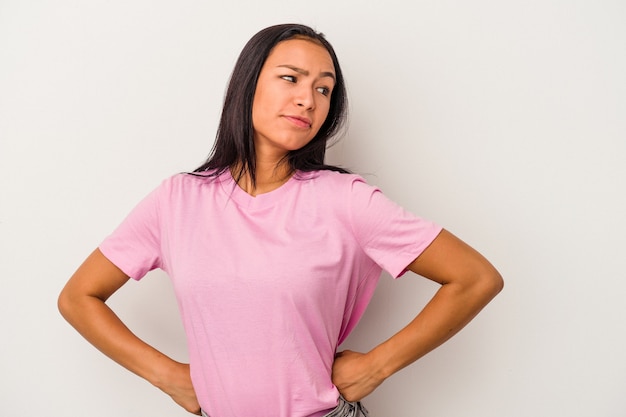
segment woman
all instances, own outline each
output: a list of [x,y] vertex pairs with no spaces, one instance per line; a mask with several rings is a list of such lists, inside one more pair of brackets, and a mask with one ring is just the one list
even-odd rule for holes
[[[343,75],[333,49],[322,35],[303,25],[275,25],[256,34],[243,49],[229,83],[216,142],[209,160],[192,174],[180,174],[166,180],[131,212],[128,218],[82,264],[59,295],[59,309],[67,320],[90,342],[118,363],[156,385],[190,413],[215,417],[320,416],[367,415],[359,402],[390,376],[441,344],[467,324],[502,288],[502,278],[486,259],[444,229],[404,211],[357,176],[323,163],[327,142],[342,128],[347,104]],[[176,362],[134,336],[104,302],[130,278],[139,279],[155,267],[165,270],[172,279],[187,337],[191,365]],[[361,317],[383,268],[396,278],[409,270],[442,284],[440,290],[414,320],[395,335],[367,353],[335,351]]]

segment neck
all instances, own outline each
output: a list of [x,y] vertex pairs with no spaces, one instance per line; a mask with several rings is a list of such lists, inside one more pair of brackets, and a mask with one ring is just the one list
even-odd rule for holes
[[[237,181],[239,187],[251,195],[254,196],[272,191],[278,188],[288,181],[293,174],[288,164],[283,161],[279,163],[274,162],[264,161],[257,159],[255,175],[255,184],[253,184],[249,173],[245,172],[241,176]],[[239,170],[239,165],[232,170],[233,178],[237,179],[237,174]]]

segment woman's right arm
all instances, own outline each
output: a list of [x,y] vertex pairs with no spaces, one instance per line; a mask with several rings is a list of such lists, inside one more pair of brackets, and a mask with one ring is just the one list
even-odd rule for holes
[[177,362],[163,354],[134,335],[105,303],[108,298],[128,281],[129,277],[103,255],[97,248],[78,269],[70,279],[60,294],[58,301],[59,310],[63,316],[78,332],[103,353],[132,372],[142,377],[169,395],[178,404],[193,414],[200,415],[200,408],[189,376],[189,365]]

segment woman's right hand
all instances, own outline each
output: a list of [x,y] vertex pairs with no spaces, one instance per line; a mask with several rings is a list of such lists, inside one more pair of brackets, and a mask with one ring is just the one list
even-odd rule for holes
[[198,401],[191,381],[189,364],[185,364],[177,362],[173,362],[173,364],[163,377],[153,384],[170,396],[175,402],[189,412],[196,415],[201,415],[201,409]]
[[108,306],[105,301],[127,282],[129,277],[96,249],[78,269],[70,279],[60,294],[58,301],[59,310],[64,317],[81,335],[102,352],[127,369],[145,379],[165,392],[178,404],[191,413],[201,415],[200,408],[190,379],[189,366],[175,361],[144,342],[131,332]]

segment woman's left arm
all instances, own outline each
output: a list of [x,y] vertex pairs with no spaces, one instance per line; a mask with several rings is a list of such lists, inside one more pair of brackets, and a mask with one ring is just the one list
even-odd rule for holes
[[425,251],[408,266],[409,270],[441,284],[441,287],[420,313],[408,325],[393,336],[367,353],[348,351],[338,353],[333,364],[333,382],[345,399],[349,401],[357,401],[368,395],[387,378],[439,346],[459,331],[478,314],[485,305],[503,289],[503,280],[497,270],[479,253],[449,232],[444,229]]

